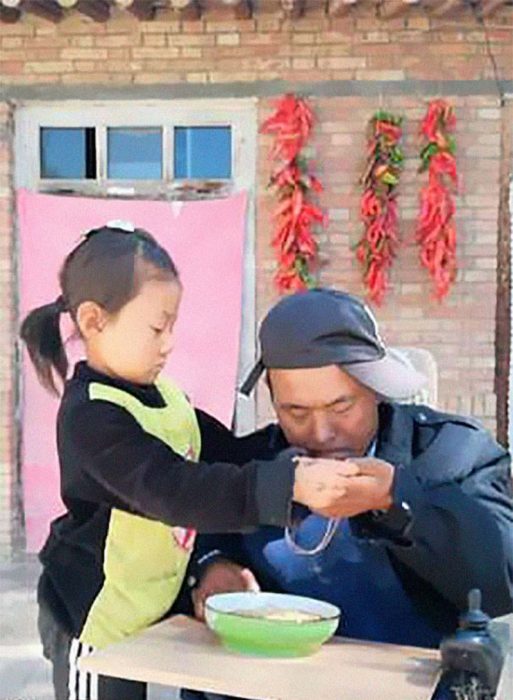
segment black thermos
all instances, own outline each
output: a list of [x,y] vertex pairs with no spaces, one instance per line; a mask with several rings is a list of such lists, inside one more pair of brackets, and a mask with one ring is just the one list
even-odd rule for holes
[[442,674],[431,700],[493,700],[500,678],[504,657],[500,644],[490,632],[489,624],[490,619],[481,609],[481,591],[473,588],[468,597],[468,611],[460,616],[458,629],[455,634],[442,640],[440,647],[442,666]]

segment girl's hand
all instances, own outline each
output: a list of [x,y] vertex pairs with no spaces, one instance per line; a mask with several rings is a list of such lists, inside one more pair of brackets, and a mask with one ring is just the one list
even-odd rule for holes
[[339,509],[338,517],[348,518],[366,512],[376,510],[388,510],[393,504],[392,490],[395,470],[393,465],[383,460],[371,457],[347,459],[345,463],[357,470],[357,475],[347,479],[346,492],[343,502],[338,505]]
[[295,501],[307,506],[312,510],[325,514],[327,512],[340,507],[340,503],[347,493],[347,479],[358,474],[358,468],[351,462],[334,459],[298,457],[295,460],[297,464],[295,474],[295,479],[293,497]]
[[[345,518],[352,517],[371,510],[387,510],[392,504],[392,490],[394,474],[394,466],[383,460],[368,457],[346,459],[342,461],[327,459],[313,459],[299,458],[296,470],[296,484],[299,476],[299,497],[306,499],[299,501],[326,517]],[[325,469],[332,472],[325,476]],[[293,495],[296,499],[296,488]]]

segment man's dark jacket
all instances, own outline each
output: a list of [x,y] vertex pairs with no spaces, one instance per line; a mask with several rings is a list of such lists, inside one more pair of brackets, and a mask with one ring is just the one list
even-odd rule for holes
[[[442,633],[455,628],[458,613],[466,608],[468,591],[473,588],[481,589],[484,609],[492,618],[513,611],[513,499],[509,455],[478,422],[469,418],[438,412],[425,406],[384,403],[380,405],[378,433],[375,456],[395,466],[393,489],[394,504],[407,503],[413,517],[408,527],[399,517],[397,525],[387,515],[368,513],[351,519],[351,528],[359,537],[370,538],[385,547],[403,587],[421,613]],[[243,462],[250,456],[265,458],[288,446],[279,426],[272,425],[227,447],[239,452],[229,456]],[[209,563],[233,553],[234,535],[200,537],[190,580],[200,577]],[[220,445],[205,445],[205,450],[218,450]]]

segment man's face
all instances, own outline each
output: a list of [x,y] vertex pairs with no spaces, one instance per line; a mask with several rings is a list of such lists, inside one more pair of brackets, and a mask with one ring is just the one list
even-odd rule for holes
[[377,395],[335,365],[317,368],[272,369],[267,373],[274,405],[280,425],[290,445],[305,448],[310,455],[340,458],[364,456],[377,431],[378,424]]

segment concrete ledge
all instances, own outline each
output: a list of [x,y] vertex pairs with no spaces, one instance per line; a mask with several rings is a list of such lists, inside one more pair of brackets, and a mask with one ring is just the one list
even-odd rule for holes
[[278,80],[211,84],[200,84],[177,83],[173,84],[116,86],[102,85],[84,85],[68,86],[62,85],[0,86],[0,100],[54,100],[77,99],[85,100],[156,99],[179,99],[263,97],[277,96],[290,91],[313,97],[344,97],[349,96],[370,97],[396,95],[443,95],[464,96],[487,95],[501,97],[513,93],[513,80],[496,81],[491,79],[475,80],[419,80],[411,79],[392,81],[368,80],[336,80],[307,83]]

